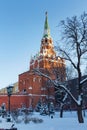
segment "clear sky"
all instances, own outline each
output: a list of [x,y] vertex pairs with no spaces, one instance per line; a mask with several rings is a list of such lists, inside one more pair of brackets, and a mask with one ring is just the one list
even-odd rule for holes
[[0,0],[0,88],[8,86],[8,85],[18,81],[18,75],[28,70],[29,68],[29,64],[31,55],[35,55],[39,50],[40,49],[41,39],[43,35],[44,24],[45,18],[45,12],[48,11],[48,19],[51,32],[51,35],[54,41],[54,45],[58,38],[58,25],[61,20],[66,19],[66,17],[71,17],[75,15],[80,16],[83,12],[83,11],[87,12],[87,0]]

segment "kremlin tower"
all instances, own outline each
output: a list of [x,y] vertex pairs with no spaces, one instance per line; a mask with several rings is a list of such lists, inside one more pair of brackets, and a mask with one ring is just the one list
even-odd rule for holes
[[38,69],[46,74],[50,74],[49,75],[53,80],[57,79],[62,82],[63,81],[65,80],[65,64],[64,60],[56,56],[56,52],[55,52],[52,38],[50,34],[50,30],[48,22],[48,16],[46,11],[46,14],[44,26],[44,31],[43,36],[41,42],[40,50],[38,54],[31,58],[29,70],[28,71],[23,73],[19,75],[19,83],[18,81],[19,87],[19,93],[24,93],[28,95],[29,97],[29,106],[32,105],[35,107],[37,103],[39,100],[44,101],[55,101],[55,90],[53,85],[48,83],[49,82],[48,79],[45,78],[36,74],[32,71],[33,69],[38,68]]

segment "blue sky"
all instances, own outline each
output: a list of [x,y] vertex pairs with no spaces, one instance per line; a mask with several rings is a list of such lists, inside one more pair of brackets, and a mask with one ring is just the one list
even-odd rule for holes
[[0,88],[5,87],[17,81],[18,81],[18,75],[28,70],[29,68],[29,63],[31,55],[35,55],[39,50],[40,49],[41,39],[43,35],[43,31],[45,18],[45,12],[48,11],[48,16],[49,24],[51,32],[51,35],[54,41],[54,45],[59,38],[58,31],[58,25],[61,20],[66,19],[66,17],[71,17],[75,15],[79,16],[80,15],[85,11],[87,12],[87,0],[0,0]]

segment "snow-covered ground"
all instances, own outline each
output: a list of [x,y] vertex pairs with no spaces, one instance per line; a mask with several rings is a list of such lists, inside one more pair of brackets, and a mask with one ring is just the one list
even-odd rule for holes
[[[42,116],[38,114],[40,113],[35,113],[31,116],[29,117],[32,118],[34,117],[35,118],[43,119],[43,122],[41,123],[33,123],[31,120],[29,123],[25,124],[24,121],[21,121],[21,123],[15,123],[15,127],[19,130],[86,130],[87,128],[87,114],[84,119],[84,123],[80,124],[78,122],[76,112],[64,112],[64,116],[63,118],[59,118],[59,112],[56,112],[54,116],[52,117],[54,118],[52,118],[48,116]],[[7,127],[12,125],[8,123],[6,125],[4,118],[2,122],[0,122],[0,128],[3,128],[3,125],[5,128],[5,126]],[[22,118],[20,115],[20,119],[22,120]]]

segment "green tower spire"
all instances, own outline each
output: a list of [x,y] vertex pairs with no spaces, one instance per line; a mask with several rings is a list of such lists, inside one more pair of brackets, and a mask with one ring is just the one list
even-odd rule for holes
[[50,30],[48,22],[48,16],[47,12],[45,13],[46,15],[44,27],[44,31],[43,38],[50,37],[51,37],[50,34]]

